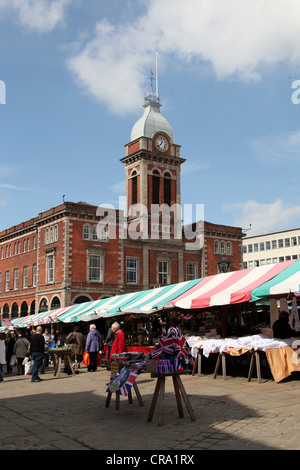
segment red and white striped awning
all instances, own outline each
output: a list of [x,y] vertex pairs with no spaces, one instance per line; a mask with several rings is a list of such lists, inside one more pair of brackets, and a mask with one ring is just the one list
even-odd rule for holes
[[170,302],[173,306],[184,309],[200,309],[215,306],[227,305],[251,301],[251,292],[255,289],[276,276],[297,260],[290,261],[248,269],[209,276],[202,279],[193,287],[175,299]]

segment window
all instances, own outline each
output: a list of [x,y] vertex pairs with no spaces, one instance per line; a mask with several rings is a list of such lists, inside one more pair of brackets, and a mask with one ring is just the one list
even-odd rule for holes
[[92,240],[94,241],[98,241],[97,229],[97,225],[94,225],[92,228]]
[[49,229],[47,228],[45,232],[45,244],[48,244],[49,242]]
[[243,245],[242,251],[243,253],[247,253],[247,246],[245,245]]
[[290,247],[290,239],[289,238],[285,238],[285,247]]
[[253,246],[254,245],[250,244],[248,246],[248,253],[252,253],[253,251]]
[[56,224],[54,227],[54,241],[58,241],[58,227]]
[[134,258],[127,258],[126,261],[126,280],[127,284],[137,284],[138,282],[138,259]]
[[26,239],[24,239],[23,242],[23,252],[27,251],[26,250]]
[[219,253],[219,242],[220,241],[216,240],[214,242],[214,253],[217,254]]
[[50,243],[53,243],[54,239],[54,230],[52,226],[50,229]]
[[14,254],[17,255],[17,244],[15,241],[14,248]]
[[3,259],[3,247],[1,247],[1,259]]
[[264,266],[266,264],[266,260],[265,259],[261,259],[260,262],[260,266]]
[[137,204],[138,202],[138,193],[137,176],[135,171],[131,174],[134,175],[132,179],[131,180],[131,186],[132,190],[131,203],[132,206]]
[[291,240],[291,246],[297,246],[297,237],[292,237]]
[[53,254],[49,254],[47,257],[47,283],[53,283],[54,281],[54,256]]
[[83,239],[85,240],[89,240],[90,238],[90,226],[86,224],[86,225],[83,226]]
[[101,273],[101,255],[90,255],[89,258],[89,280],[92,281],[97,282],[101,282],[102,278]]
[[260,242],[260,251],[264,251],[265,247],[265,246],[264,242]]
[[266,241],[265,246],[266,250],[270,250],[271,248],[271,242],[270,241]]
[[279,258],[275,257],[272,259],[272,263],[274,264],[278,263],[278,259]]
[[254,246],[254,252],[258,252],[258,243],[255,243]]
[[221,241],[221,248],[220,252],[221,254],[225,254],[225,242],[223,241]]
[[19,271],[17,267],[14,271],[14,289],[17,290],[18,288],[19,275]]
[[164,174],[164,204],[171,206],[171,176],[168,172]]
[[24,266],[23,271],[23,288],[27,288],[28,286],[28,267],[26,266]]
[[226,247],[227,255],[232,255],[232,246],[231,242],[227,242]]
[[160,175],[158,171],[159,170],[153,170],[152,181],[152,204],[159,204],[160,202],[160,196],[159,192],[160,186]]
[[27,242],[27,249],[29,252],[30,248],[30,240],[28,237]]
[[158,264],[158,283],[161,285],[166,285],[168,284],[169,276],[169,265],[167,261],[159,261]]
[[35,264],[33,264],[33,268],[32,273],[33,273],[32,284],[34,286],[36,286],[37,274],[37,265]]
[[11,272],[7,271],[5,273],[5,291],[9,291],[10,274],[10,273]]
[[36,249],[36,236],[34,236],[33,239],[33,249]]
[[101,241],[103,241],[107,242],[109,238],[109,235],[108,226],[106,226],[102,228]]
[[187,262],[186,267],[186,280],[192,280],[197,279],[197,267],[198,267],[197,263]]
[[272,240],[272,249],[277,249],[277,240]]
[[278,248],[283,248],[283,239],[279,239],[278,242]]

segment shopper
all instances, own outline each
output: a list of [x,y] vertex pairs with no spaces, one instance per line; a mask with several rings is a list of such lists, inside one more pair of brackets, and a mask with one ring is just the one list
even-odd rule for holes
[[73,359],[75,361],[77,361],[79,368],[81,361],[82,363],[84,348],[84,339],[83,334],[82,334],[78,325],[74,326],[74,331],[69,334],[66,339],[68,346],[72,349]]
[[13,337],[11,332],[8,332],[6,336],[6,342],[5,340],[6,348],[6,360],[7,370],[6,374],[11,374],[12,372],[12,366],[10,365],[11,357],[12,359],[14,349],[15,341],[14,337]]
[[19,333],[16,341],[14,347],[14,354],[16,355],[17,363],[17,375],[21,375],[22,373],[24,376],[24,367],[23,362],[28,352],[30,343],[29,342],[25,337],[25,333],[23,334]]
[[110,327],[107,334],[106,340],[106,344],[108,348],[108,352],[107,356],[108,360],[110,357],[111,349],[115,338],[115,334],[112,330],[112,327]]
[[124,332],[120,329],[120,326],[118,322],[115,322],[111,327],[114,334],[115,334],[115,338],[111,349],[110,358],[111,360],[113,354],[119,354],[127,351],[126,344],[126,340]]
[[34,362],[32,371],[32,375],[31,382],[38,382],[42,381],[38,374],[39,370],[42,366],[44,354],[45,342],[44,336],[42,334],[42,327],[38,326],[36,329],[36,333],[32,337],[30,344],[30,356]]
[[88,366],[88,371],[92,371],[92,372],[97,370],[97,356],[100,350],[104,349],[103,348],[102,338],[100,334],[96,329],[96,325],[92,324],[90,326],[90,330],[87,336],[86,345],[85,349],[88,351],[90,360],[90,364]]
[[0,339],[0,382],[4,381],[3,380],[3,374],[2,376],[3,369],[3,365],[5,365],[6,361],[6,348],[4,339],[1,336]]

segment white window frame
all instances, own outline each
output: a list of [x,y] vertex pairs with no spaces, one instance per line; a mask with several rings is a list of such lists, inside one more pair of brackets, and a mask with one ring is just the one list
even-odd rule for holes
[[89,224],[84,224],[83,227],[83,240],[90,240],[91,232],[91,228]]
[[28,266],[24,266],[23,269],[23,288],[27,288],[28,286]]
[[[90,252],[89,257],[88,278],[89,282],[102,282],[103,277],[102,268],[102,263],[103,265],[102,259],[102,255],[100,254],[91,253]],[[95,266],[92,266],[92,260],[94,264],[94,260],[98,260],[99,264]],[[97,275],[94,275],[94,270],[96,270]]]
[[6,271],[5,274],[5,290],[6,292],[9,291],[10,277],[10,271]]
[[[127,257],[126,260],[126,283],[131,285],[134,284],[134,285],[138,284],[139,272],[139,259],[137,258],[131,257]],[[135,264],[135,266],[129,266],[128,263],[130,262],[134,262]],[[132,275],[135,276],[135,279],[130,279],[128,278]]]
[[[187,281],[197,279],[198,275],[198,263],[194,262],[187,261],[186,264],[186,279]],[[193,272],[189,272],[189,268],[192,268]]]
[[47,254],[46,267],[46,283],[48,284],[52,284],[54,283],[55,275],[55,256],[53,252]]
[[17,268],[15,269],[14,270],[14,290],[17,290],[18,289],[19,281],[19,269]]

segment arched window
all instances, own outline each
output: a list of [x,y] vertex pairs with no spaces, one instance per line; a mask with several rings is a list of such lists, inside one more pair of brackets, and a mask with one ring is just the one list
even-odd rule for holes
[[98,241],[97,226],[98,225],[94,225],[92,229],[92,240],[94,241]]
[[83,227],[83,239],[86,240],[90,240],[90,226],[87,224],[86,223]]
[[132,172],[131,185],[131,205],[135,205],[138,203],[138,199],[137,180],[137,175],[136,171],[134,171]]
[[61,307],[59,306],[61,306],[59,297],[56,296],[52,299],[50,308],[51,310],[53,309],[57,309]]
[[54,234],[53,227],[51,227],[50,230],[50,243],[53,243],[54,239]]
[[152,177],[152,204],[159,204],[160,202],[160,174],[158,170],[153,170]]
[[227,255],[231,255],[232,253],[232,246],[231,242],[227,242],[226,248],[227,254]]
[[214,242],[214,253],[217,254],[219,253],[219,242],[220,241],[216,240]]
[[28,305],[26,301],[24,301],[21,305],[21,317],[26,317],[28,314]]
[[45,231],[45,244],[48,244],[49,242],[49,231],[48,227]]
[[225,243],[223,240],[221,243],[221,254],[225,254]]
[[168,172],[167,171],[164,175],[164,202],[166,205],[171,206],[171,174]]
[[58,227],[56,224],[54,227],[54,241],[58,241]]
[[3,312],[2,314],[3,318],[4,318],[8,319],[9,317],[9,308],[8,304],[5,304],[3,308]]
[[13,303],[11,311],[11,318],[18,318],[18,305],[15,301],[15,303]]

